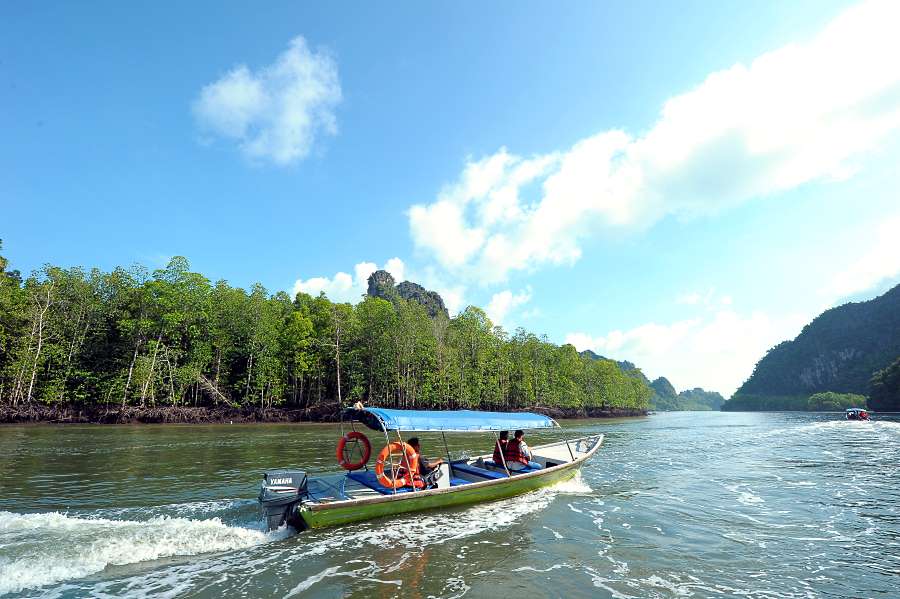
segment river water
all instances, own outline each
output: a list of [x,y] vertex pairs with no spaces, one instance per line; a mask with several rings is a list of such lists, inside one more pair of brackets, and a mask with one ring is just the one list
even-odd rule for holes
[[[900,418],[885,415],[870,423],[844,422],[838,414],[667,413],[639,419],[564,421],[562,431],[528,437],[532,444],[571,435],[606,433],[606,443],[575,480],[525,496],[479,506],[430,512],[309,533],[262,532],[254,499],[260,472],[269,466],[302,465],[312,472],[333,471],[336,425],[100,426],[0,427],[0,595],[16,597],[504,597],[900,597]],[[451,437],[451,452],[486,452],[491,442],[483,436]],[[422,435],[426,451],[444,449],[441,439]]]

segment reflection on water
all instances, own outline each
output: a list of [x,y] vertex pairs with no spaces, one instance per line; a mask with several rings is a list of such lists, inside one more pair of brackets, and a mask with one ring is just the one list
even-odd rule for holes
[[[900,581],[900,423],[885,415],[871,423],[841,421],[840,415],[679,413],[641,419],[567,422],[563,432],[529,436],[533,445],[563,436],[606,433],[606,443],[578,479],[525,496],[490,504],[423,513],[295,535],[285,530],[264,534],[253,499],[261,470],[274,466],[301,465],[313,473],[332,470],[337,427],[330,425],[266,425],[110,427],[0,427],[0,594],[52,597],[112,596],[385,597],[479,597],[517,594],[574,597],[803,597],[892,596]],[[451,452],[489,451],[491,440],[479,436],[449,437]],[[443,453],[441,436],[422,435],[427,454]]]

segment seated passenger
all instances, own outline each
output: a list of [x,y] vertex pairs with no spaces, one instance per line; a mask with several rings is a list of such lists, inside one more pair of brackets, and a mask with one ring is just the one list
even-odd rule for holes
[[527,445],[524,440],[524,432],[520,430],[515,431],[513,440],[509,440],[504,451],[504,455],[507,467],[510,471],[519,471],[529,467],[535,469],[541,469],[541,465],[533,461],[533,454]]
[[499,438],[495,445],[492,458],[495,465],[501,467],[503,466],[503,453],[508,442],[508,435],[509,431],[501,431],[499,434]]
[[418,472],[428,488],[434,486],[441,474],[440,470],[436,468],[445,462],[442,457],[432,461],[428,461],[422,454],[418,437],[413,437],[408,440],[408,444],[414,449],[417,455],[418,463]]

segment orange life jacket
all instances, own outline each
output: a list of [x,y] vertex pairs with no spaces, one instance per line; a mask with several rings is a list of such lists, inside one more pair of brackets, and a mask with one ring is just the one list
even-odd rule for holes
[[504,457],[507,463],[512,462],[518,462],[527,466],[529,461],[526,455],[522,451],[520,441],[516,439],[510,439],[507,443],[503,451]]

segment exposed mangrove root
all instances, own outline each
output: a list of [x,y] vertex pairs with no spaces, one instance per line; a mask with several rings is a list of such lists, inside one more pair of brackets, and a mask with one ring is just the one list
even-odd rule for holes
[[[32,423],[129,424],[149,423],[170,424],[182,423],[315,422],[335,422],[339,420],[340,412],[336,403],[321,404],[303,409],[277,408],[239,408],[224,406],[211,407],[175,406],[113,406],[107,407],[100,405],[50,405],[33,403],[14,405],[6,404],[0,405],[0,424]],[[604,409],[571,409],[535,407],[530,409],[558,419],[565,418],[605,418],[639,416],[647,414],[642,410]]]

